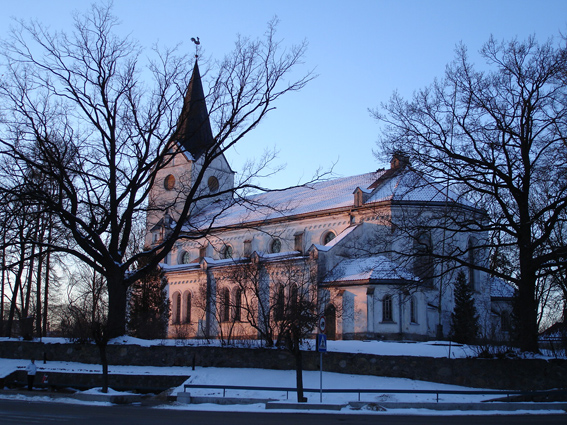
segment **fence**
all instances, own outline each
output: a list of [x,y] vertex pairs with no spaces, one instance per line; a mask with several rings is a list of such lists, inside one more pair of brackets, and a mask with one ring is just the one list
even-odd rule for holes
[[[361,401],[361,394],[423,394],[436,395],[436,402],[439,402],[439,395],[497,395],[508,399],[512,396],[543,396],[567,394],[567,390],[520,391],[498,390],[413,390],[391,389],[321,389],[304,388],[304,393],[333,393],[358,394],[358,401]],[[222,390],[224,399],[228,390],[286,392],[286,399],[290,398],[288,393],[297,391],[297,388],[287,387],[266,387],[250,386],[185,384],[184,387],[184,393],[188,389],[207,389]]]

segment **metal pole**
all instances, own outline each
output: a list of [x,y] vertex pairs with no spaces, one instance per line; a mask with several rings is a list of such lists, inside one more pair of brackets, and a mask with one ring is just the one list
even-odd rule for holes
[[322,385],[323,387],[322,378],[322,364],[323,354],[324,353],[320,352],[320,403],[322,403]]

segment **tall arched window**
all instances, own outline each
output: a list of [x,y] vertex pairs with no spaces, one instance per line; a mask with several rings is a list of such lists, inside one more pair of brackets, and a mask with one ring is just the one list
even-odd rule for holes
[[392,300],[392,296],[390,295],[385,295],[382,301],[382,321],[385,322],[391,322],[393,321]]
[[477,277],[477,270],[475,266],[477,265],[476,239],[472,237],[468,239],[467,254],[469,266],[469,284],[472,289],[477,289],[478,280]]
[[410,322],[413,323],[417,323],[418,314],[417,307],[417,300],[415,296],[412,296],[410,300]]
[[274,316],[274,320],[279,321],[283,320],[284,316],[285,304],[285,294],[284,287],[280,285],[276,292],[275,303]]
[[191,310],[192,306],[191,305],[192,299],[191,292],[187,292],[185,295],[185,323],[191,323]]
[[433,285],[434,266],[433,255],[433,250],[430,232],[421,232],[414,240],[414,251],[415,255],[414,264],[414,274],[422,280],[425,285]]
[[181,294],[177,291],[173,296],[173,318],[172,323],[176,324],[180,323],[181,317]]
[[223,322],[228,322],[230,319],[229,313],[230,313],[229,309],[230,303],[230,293],[228,288],[222,288],[220,292],[220,320]]
[[237,321],[241,321],[242,317],[241,311],[242,309],[242,290],[238,287],[235,292],[234,311],[234,320]]

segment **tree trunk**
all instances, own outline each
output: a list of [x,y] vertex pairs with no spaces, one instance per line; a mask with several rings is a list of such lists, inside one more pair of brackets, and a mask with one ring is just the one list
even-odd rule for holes
[[[46,255],[45,277],[44,280],[44,290],[43,295],[44,299],[43,306],[43,321],[42,325],[43,327],[42,332],[42,336],[45,337],[47,336],[48,311],[49,290],[50,278],[51,257],[51,253],[48,251]],[[48,241],[51,242],[51,229],[50,227]]]
[[97,345],[99,349],[100,356],[102,368],[102,392],[107,394],[108,390],[108,384],[109,380],[108,375],[108,362],[106,349],[107,345],[106,339],[105,341],[97,341]]
[[122,274],[120,273],[116,276],[107,276],[108,302],[108,307],[107,330],[109,339],[124,335],[126,330],[126,311],[127,287],[125,286]]
[[529,265],[526,267],[521,260],[520,268],[521,270],[521,279],[519,285],[517,311],[516,313],[518,322],[518,335],[520,350],[528,352],[539,352],[538,341],[537,316],[537,302],[535,296],[536,281],[535,274]]
[[294,342],[293,340],[294,348],[294,354],[296,362],[296,377],[297,397],[297,401],[300,403],[307,402],[307,400],[304,396],[303,386],[302,367],[302,353],[300,347],[300,342],[298,338],[294,334]]

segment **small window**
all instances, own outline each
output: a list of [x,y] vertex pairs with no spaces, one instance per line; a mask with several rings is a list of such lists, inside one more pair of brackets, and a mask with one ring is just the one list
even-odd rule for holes
[[208,185],[209,191],[212,193],[216,193],[219,189],[219,183],[218,179],[214,176],[210,176],[207,183]]
[[392,322],[393,320],[392,303],[392,297],[391,295],[387,295],[383,298],[382,303],[382,316],[383,314],[382,321],[385,322]]
[[270,247],[271,253],[277,253],[281,252],[281,243],[280,239],[273,239],[273,240]]
[[202,246],[201,248],[200,246],[199,252],[199,256],[200,258],[204,258],[206,255],[206,248],[207,248],[206,246]]
[[221,253],[221,257],[224,259],[231,259],[233,256],[233,249],[231,245],[225,245]]
[[332,232],[331,231],[326,233],[323,239],[323,244],[326,245],[334,239],[336,235]]
[[164,179],[164,188],[169,191],[173,189],[176,181],[174,176],[171,174]]
[[245,240],[244,243],[244,255],[245,257],[249,257],[252,253],[252,241],[250,240]]
[[294,247],[295,251],[303,252],[303,233],[299,233],[294,235]]

